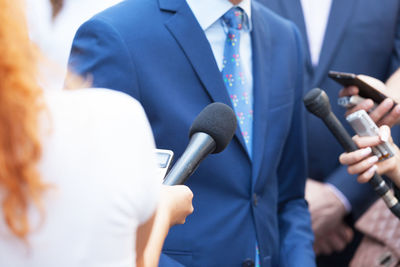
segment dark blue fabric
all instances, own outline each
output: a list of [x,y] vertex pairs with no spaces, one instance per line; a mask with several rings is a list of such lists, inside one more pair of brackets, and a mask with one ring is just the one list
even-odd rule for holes
[[[320,58],[319,66],[315,68],[311,65],[311,60],[308,47],[307,35],[300,1],[284,0],[258,0],[278,14],[295,22],[303,36],[303,43],[306,48],[306,61],[305,86],[306,90],[318,87],[326,91],[331,101],[333,111],[349,132],[354,134],[344,117],[345,110],[337,105],[338,92],[343,87],[327,77],[329,70],[348,72],[369,75],[385,81],[393,71],[399,67],[400,39],[400,2],[396,0],[379,1],[371,0],[338,0],[332,1],[331,11]],[[345,167],[339,166],[338,157],[343,150],[319,118],[309,114],[307,118],[308,157],[309,167],[309,177],[321,181],[328,182],[334,185],[347,197],[353,208],[352,214],[354,219],[358,218],[369,206],[376,199],[376,195],[367,183],[362,185],[356,182],[356,177],[348,174]],[[393,130],[394,138],[398,140],[399,132],[397,128]]]
[[[337,105],[338,91],[342,89],[340,85],[328,78],[328,71],[332,70],[369,75],[385,81],[393,71],[399,67],[400,37],[400,2],[396,0],[379,1],[373,0],[332,0],[332,7],[326,31],[319,64],[316,68],[312,66],[308,45],[306,29],[300,1],[296,0],[257,0],[280,15],[293,21],[299,28],[302,34],[306,57],[306,70],[304,78],[306,91],[318,87],[326,91],[331,101],[332,110],[350,133],[354,134],[344,117],[345,110]],[[339,165],[338,156],[344,151],[320,119],[308,113],[307,118],[308,160],[309,164],[308,171],[310,177],[317,180],[330,183],[337,187],[348,199],[352,207],[352,213],[345,220],[351,225],[378,198],[371,188],[369,184],[358,184],[355,177],[348,174],[346,167]],[[353,242],[341,253],[335,253],[327,257],[318,257],[318,266],[347,266],[361,238],[361,234],[356,230]],[[399,140],[400,134],[399,127],[394,127],[392,133],[395,141]]]
[[[254,245],[258,240],[262,266],[314,266],[313,241],[309,216],[304,198],[304,185],[306,173],[306,152],[302,95],[303,76],[301,39],[298,32],[293,24],[280,18],[257,3],[252,3],[252,40],[254,91],[254,118],[253,161],[249,160],[239,128],[224,152],[207,157],[186,184],[194,191],[194,213],[188,217],[186,223],[172,228],[165,242],[160,266],[174,266],[163,259],[167,256],[185,266],[241,266],[244,259],[255,259]],[[145,110],[152,127],[157,147],[172,149],[179,158],[187,144],[189,128],[197,114],[209,103],[216,101],[231,105],[222,77],[204,33],[184,0],[128,0],[99,14],[81,26],[74,40],[69,65],[81,75],[92,78],[94,86],[110,88],[127,93],[140,101]]]

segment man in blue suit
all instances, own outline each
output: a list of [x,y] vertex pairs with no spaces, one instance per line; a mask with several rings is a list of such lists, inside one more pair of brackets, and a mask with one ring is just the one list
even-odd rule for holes
[[304,196],[306,169],[303,94],[303,61],[300,35],[293,24],[279,17],[254,1],[202,0],[128,0],[97,15],[81,26],[76,35],[73,45],[70,60],[71,67],[80,74],[93,80],[93,86],[110,88],[124,92],[139,100],[145,109],[153,130],[157,147],[172,149],[179,158],[187,144],[187,134],[194,119],[203,108],[213,102],[222,102],[232,107],[237,113],[239,125],[232,141],[224,152],[207,157],[186,184],[193,190],[195,211],[182,226],[174,227],[167,236],[159,266],[255,266],[259,260],[261,266],[314,266],[313,240],[310,218]]
[[[338,92],[342,87],[328,77],[328,71],[332,70],[369,75],[385,81],[394,70],[399,67],[400,43],[400,2],[396,0],[380,1],[368,0],[259,0],[275,12],[292,21],[298,26],[302,34],[306,57],[305,86],[307,90],[317,87],[324,89],[327,93],[332,103],[333,111],[349,131],[350,128],[343,115],[345,110],[337,105]],[[345,215],[347,223],[351,225],[370,205],[377,197],[368,184],[361,185],[356,182],[356,177],[348,174],[346,168],[341,166],[337,160],[339,155],[343,150],[325,126],[319,119],[312,115],[308,115],[307,122],[309,177],[306,188],[306,198],[309,202],[314,231],[316,236],[315,248],[317,253],[329,254],[336,250],[340,251],[349,239],[347,227],[342,225]],[[334,254],[329,258],[319,257],[318,261],[320,266],[346,266],[356,246],[356,242],[350,245],[342,254]],[[392,105],[389,100],[383,104]],[[355,242],[360,234],[356,233]]]

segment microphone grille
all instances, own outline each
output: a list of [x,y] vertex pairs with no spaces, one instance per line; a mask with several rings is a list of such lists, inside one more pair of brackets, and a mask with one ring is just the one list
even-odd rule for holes
[[237,122],[235,114],[233,110],[228,105],[218,102],[210,104],[203,109],[195,119],[190,129],[189,137],[196,133],[201,132],[205,133],[211,136],[214,140],[216,144],[216,149],[211,153],[218,153],[224,150],[231,140],[236,130]]
[[321,118],[325,118],[331,112],[331,108],[328,96],[327,95],[324,91],[318,88],[313,88],[315,89],[310,90],[304,97],[303,101],[308,111]]

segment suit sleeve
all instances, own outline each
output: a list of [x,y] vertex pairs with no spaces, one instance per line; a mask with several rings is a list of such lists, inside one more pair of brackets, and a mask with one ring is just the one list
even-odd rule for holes
[[348,174],[346,166],[339,166],[327,179],[325,182],[333,185],[346,197],[349,202],[351,206],[351,221],[354,222],[371,206],[378,197],[369,184],[361,184],[357,182],[357,176]]
[[96,17],[84,23],[78,30],[73,41],[69,62],[70,69],[75,73],[92,82],[92,87],[108,88],[126,93],[139,100],[138,83],[135,66],[128,49],[124,41],[118,32],[111,24],[99,17]]
[[303,95],[303,71],[304,65],[300,35],[296,28],[292,25],[294,33],[297,52],[297,65],[293,67],[295,70],[295,99],[290,133],[287,138],[282,157],[278,170],[279,186],[279,202],[278,213],[281,249],[280,250],[280,262],[279,266],[315,266],[315,258],[313,250],[313,234],[311,228],[311,220],[307,204],[304,197],[307,164],[305,124],[305,110],[302,99]]

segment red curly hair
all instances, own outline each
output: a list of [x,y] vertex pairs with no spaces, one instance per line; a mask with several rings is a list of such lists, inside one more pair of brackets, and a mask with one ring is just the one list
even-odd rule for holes
[[30,226],[27,214],[29,205],[33,202],[40,210],[41,195],[45,188],[40,178],[37,168],[37,164],[41,154],[41,146],[39,138],[38,119],[39,112],[42,108],[42,91],[37,82],[37,70],[36,53],[29,39],[26,20],[24,12],[25,8],[21,0],[0,0],[0,48],[1,52],[0,63],[0,192],[3,217],[7,225],[13,234],[19,238],[25,239],[30,230]]

